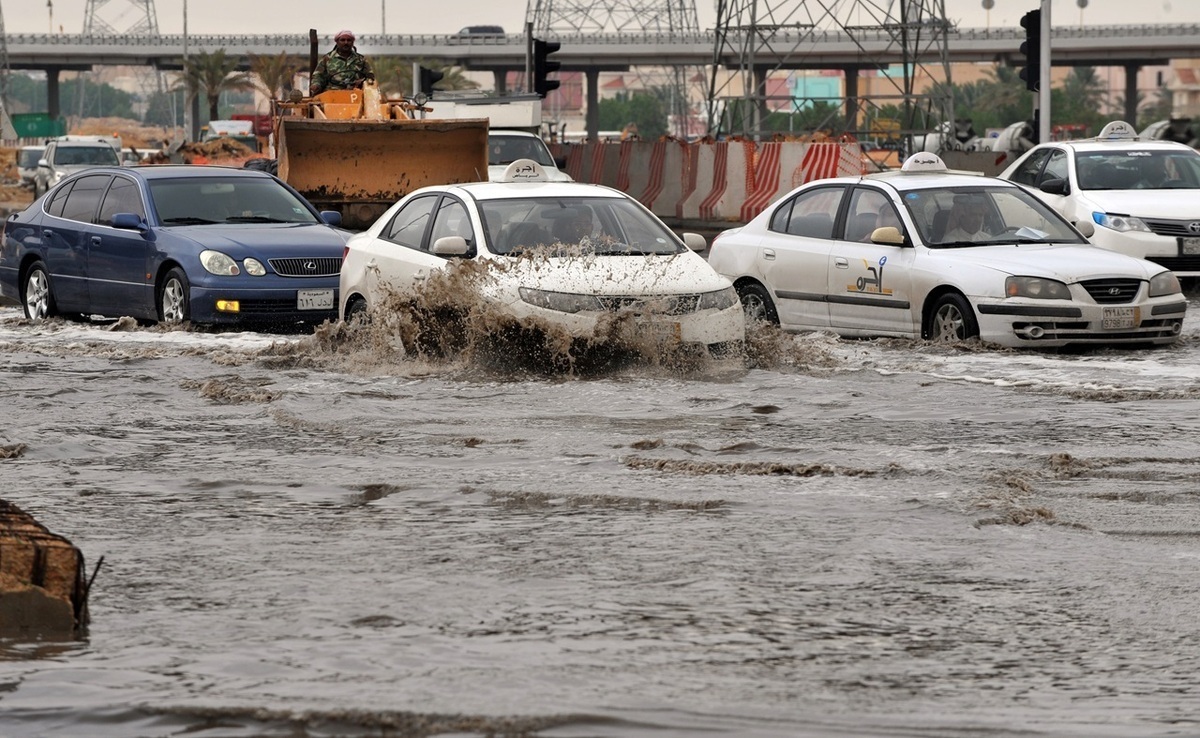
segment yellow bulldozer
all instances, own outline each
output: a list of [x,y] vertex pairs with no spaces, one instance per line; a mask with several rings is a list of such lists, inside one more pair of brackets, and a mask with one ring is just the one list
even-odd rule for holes
[[321,210],[335,210],[341,213],[344,227],[354,230],[365,229],[398,199],[423,186],[488,180],[488,119],[436,119],[419,117],[430,110],[405,100],[386,100],[374,83],[368,82],[360,89],[327,91],[309,98],[297,98],[273,103],[275,153],[279,176]]

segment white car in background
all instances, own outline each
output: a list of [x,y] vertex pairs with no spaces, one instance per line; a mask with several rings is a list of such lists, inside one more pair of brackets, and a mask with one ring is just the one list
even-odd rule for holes
[[572,178],[560,169],[561,163],[555,160],[543,139],[536,135],[526,131],[502,129],[491,129],[488,134],[488,150],[489,180],[493,182],[502,181],[508,166],[519,159],[533,160],[542,167],[549,181],[564,182],[572,182]]
[[373,320],[395,294],[416,296],[437,274],[454,266],[473,267],[475,279],[456,284],[452,292],[465,310],[481,300],[517,322],[541,321],[584,341],[595,337],[599,329],[624,319],[632,330],[660,341],[708,346],[717,355],[739,348],[744,338],[744,317],[734,287],[695,252],[705,248],[705,238],[692,232],[677,237],[651,211],[620,191],[592,184],[551,182],[545,169],[532,160],[519,160],[510,165],[501,182],[434,186],[417,190],[393,205],[369,229],[348,240],[340,278],[340,318],[349,321],[362,314]]
[[[1178,339],[1187,305],[1173,272],[1147,261],[1090,246],[1078,230],[1024,188],[1002,179],[949,172],[939,156],[920,152],[907,160],[900,171],[814,181],[793,190],[745,226],[719,234],[710,249],[709,264],[733,281],[749,315],[772,321],[791,331],[830,330],[844,336],[887,336],[952,341],[974,338],[1010,347],[1059,347],[1074,344],[1170,344]],[[1093,229],[1090,223],[1082,223],[1083,233]]]
[[1036,195],[1074,223],[1089,222],[1096,228],[1089,238],[1093,245],[1155,262],[1184,277],[1200,277],[1200,152],[1178,142],[1141,139],[1129,124],[1119,121],[1108,123],[1096,138],[1044,143],[1033,148],[998,176],[1029,187]]

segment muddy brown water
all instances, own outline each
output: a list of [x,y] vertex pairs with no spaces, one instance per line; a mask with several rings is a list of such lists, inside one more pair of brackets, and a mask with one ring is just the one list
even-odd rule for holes
[[1043,353],[755,331],[748,354],[715,361],[650,345],[600,351],[591,362],[565,362],[527,335],[488,330],[417,356],[404,345],[408,322],[322,327],[314,335],[139,328],[130,321],[27,323],[16,308],[0,308],[0,448],[1,494],[80,546],[92,565],[104,556],[91,597],[92,626],[83,640],[0,640],[0,735],[7,736],[1125,736],[1200,735],[1200,494],[1196,439],[1200,434],[1200,305],[1193,299],[1182,342],[1168,349]]

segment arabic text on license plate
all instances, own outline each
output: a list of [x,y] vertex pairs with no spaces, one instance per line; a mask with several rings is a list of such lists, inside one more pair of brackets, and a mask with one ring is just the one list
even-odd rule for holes
[[654,338],[655,341],[660,343],[667,342],[674,342],[676,343],[681,341],[681,327],[679,322],[673,321],[662,321],[653,320],[649,321],[638,322],[639,328]]
[[334,290],[330,289],[325,289],[321,290],[297,290],[297,309],[302,310],[331,310],[334,306]]
[[1112,330],[1127,329],[1137,327],[1140,321],[1139,309],[1135,307],[1103,307],[1102,324],[1103,330]]
[[1181,243],[1181,255],[1200,255],[1200,238],[1194,237],[1184,237],[1180,239]]

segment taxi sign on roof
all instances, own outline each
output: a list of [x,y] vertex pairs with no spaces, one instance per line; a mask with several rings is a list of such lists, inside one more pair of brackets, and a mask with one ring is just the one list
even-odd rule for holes
[[1127,122],[1121,121],[1112,121],[1104,126],[1097,137],[1097,140],[1138,140],[1138,133]]
[[927,152],[919,152],[907,158],[901,168],[902,172],[916,173],[917,172],[934,172],[943,173],[947,172],[947,167],[943,160],[935,154]]
[[549,181],[548,175],[543,167],[535,161],[528,159],[517,159],[508,165],[499,181],[507,183],[520,182],[544,182]]

